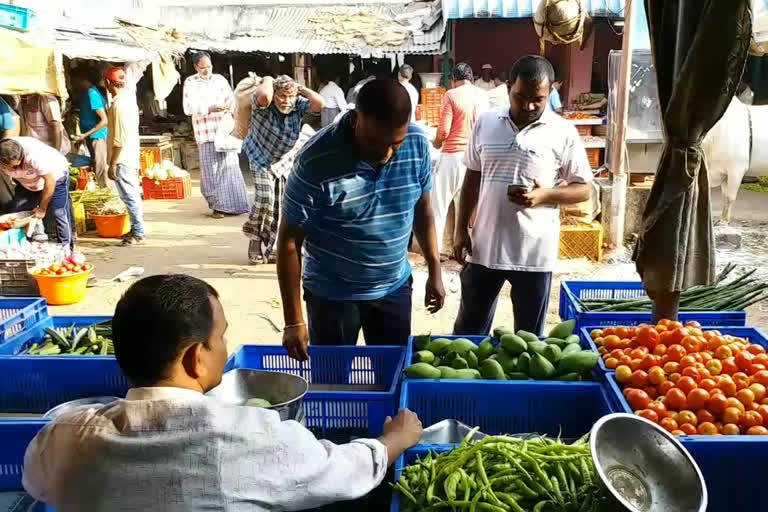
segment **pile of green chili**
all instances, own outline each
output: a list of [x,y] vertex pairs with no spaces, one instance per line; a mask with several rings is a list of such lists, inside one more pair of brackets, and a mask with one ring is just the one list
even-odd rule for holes
[[543,437],[521,438],[502,436],[489,436],[477,442],[471,442],[471,433],[458,448],[441,454],[429,453],[426,457],[402,469],[402,475],[394,486],[401,494],[402,511],[458,510],[501,512],[577,512],[601,510],[604,500],[592,460],[587,439],[583,438],[571,444]]

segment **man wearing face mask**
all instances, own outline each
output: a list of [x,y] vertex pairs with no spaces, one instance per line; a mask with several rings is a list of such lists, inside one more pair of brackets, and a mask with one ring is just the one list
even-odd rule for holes
[[[361,328],[368,345],[405,345],[410,334],[412,282],[407,246],[412,229],[424,253],[429,273],[426,285],[425,307],[433,313],[443,306],[444,295],[431,200],[432,180],[428,139],[422,130],[410,122],[411,108],[408,91],[395,80],[373,80],[362,87],[353,110],[308,142],[301,150],[286,186],[284,207],[278,239],[277,268],[283,303],[285,325],[283,343],[291,357],[306,361],[308,340],[317,345],[355,345]],[[308,316],[308,327],[304,320],[301,302],[302,262],[304,294]]]
[[274,164],[293,148],[299,137],[304,115],[309,111],[320,113],[324,106],[324,100],[319,94],[297,83],[290,77],[283,75],[277,78],[265,77],[254,93],[251,122],[248,133],[243,143],[243,149],[247,154],[254,176],[255,192],[254,203],[249,216],[243,227],[243,232],[250,240],[248,254],[251,264],[275,263],[274,247],[276,242],[286,177],[290,169],[285,166],[278,168]]
[[[546,317],[552,272],[557,258],[559,239],[559,205],[578,203],[589,198],[592,173],[584,147],[574,126],[547,108],[549,97],[555,77],[551,64],[540,56],[527,56],[516,62],[510,73],[510,106],[486,112],[477,122],[465,156],[467,168],[461,195],[459,216],[454,237],[454,255],[458,261],[466,261],[461,273],[462,298],[453,333],[465,335],[486,334],[490,331],[499,293],[505,281],[511,284],[515,328],[541,334]],[[468,227],[471,215],[477,206],[477,216],[471,236]]]

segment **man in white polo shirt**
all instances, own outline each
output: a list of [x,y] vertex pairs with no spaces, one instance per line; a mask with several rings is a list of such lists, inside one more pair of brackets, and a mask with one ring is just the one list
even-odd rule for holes
[[[477,121],[465,156],[467,171],[464,179],[454,245],[455,259],[466,262],[461,273],[462,295],[460,309],[454,327],[455,334],[487,334],[491,328],[499,293],[505,281],[510,282],[516,330],[521,329],[540,334],[545,323],[552,273],[557,257],[559,240],[559,205],[578,203],[589,198],[592,173],[585,150],[574,125],[546,108],[554,79],[553,67],[545,58],[528,55],[517,61],[510,72],[510,106],[487,112]],[[477,217],[470,237],[468,224],[473,211],[477,206]]]

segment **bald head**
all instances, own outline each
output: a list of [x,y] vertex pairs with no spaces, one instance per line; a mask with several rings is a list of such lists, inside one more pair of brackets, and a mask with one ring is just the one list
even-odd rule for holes
[[378,79],[366,83],[359,92],[355,105],[356,110],[365,117],[375,121],[383,126],[392,127],[400,127],[409,123],[411,116],[411,102],[408,92],[398,81],[390,79]]

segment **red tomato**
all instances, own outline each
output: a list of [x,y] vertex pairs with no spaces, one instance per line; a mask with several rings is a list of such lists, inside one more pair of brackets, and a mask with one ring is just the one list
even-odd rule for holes
[[741,434],[740,429],[738,425],[733,423],[728,423],[723,426],[722,430],[721,430],[724,435],[739,435]]
[[763,422],[764,424],[768,424],[768,405],[759,405],[757,411],[763,418]]
[[723,413],[723,417],[722,418],[724,423],[740,424],[744,413],[743,411],[735,407],[727,407]]
[[766,353],[766,349],[760,345],[755,344],[751,344],[747,346],[747,351],[756,356],[760,354],[762,354]]
[[621,365],[616,368],[615,379],[621,384],[625,384],[629,382],[632,376],[632,372],[629,366],[625,365]]
[[746,351],[742,350],[742,351],[738,352],[734,357],[735,362],[739,369],[742,371],[746,370],[751,363],[755,356]]
[[685,423],[680,425],[679,426],[679,430],[683,432],[686,435],[696,435],[698,432],[695,426],[689,423]]
[[637,389],[632,389],[626,396],[627,401],[632,409],[636,411],[644,409],[648,406],[651,401],[650,397],[648,395],[645,391]]
[[759,412],[750,410],[745,413],[744,414],[741,421],[741,426],[748,429],[755,426],[763,426],[763,419]]
[[711,375],[719,375],[722,371],[723,367],[721,361],[717,359],[712,359],[706,362],[706,367],[708,371],[709,371]]
[[722,414],[726,410],[727,404],[727,399],[724,395],[720,394],[711,395],[707,402],[706,406],[708,410],[715,414]]
[[735,395],[737,390],[736,384],[730,376],[724,376],[720,375],[717,386],[724,393],[726,397],[731,397]]
[[657,356],[662,356],[666,354],[667,350],[667,346],[660,343],[653,348],[653,354]]
[[641,364],[641,369],[647,370],[657,365],[659,361],[657,357],[652,354],[648,354],[643,357]]
[[665,398],[665,406],[670,410],[681,410],[686,407],[687,399],[686,395],[681,389],[677,388],[672,388],[666,393]]
[[690,355],[690,353],[699,352],[701,344],[698,339],[692,336],[686,336],[680,343],[686,350]]
[[714,435],[718,433],[718,429],[713,423],[709,422],[699,423],[698,429],[698,433],[702,435]]
[[766,365],[757,363],[752,363],[747,367],[746,372],[749,375],[753,375],[759,371],[765,370],[766,369]]
[[642,389],[647,393],[651,400],[655,400],[658,396],[658,392],[656,387],[652,386],[646,386]]
[[618,359],[617,359],[613,357],[609,357],[604,360],[604,363],[607,369],[616,369],[619,363]]
[[739,390],[736,395],[736,397],[746,408],[750,408],[753,403],[754,403],[755,397],[754,393],[749,389],[745,388]]
[[766,388],[764,385],[757,383],[753,383],[747,388],[752,391],[755,397],[755,402],[760,402],[766,395]]
[[702,377],[698,369],[692,366],[687,367],[683,368],[682,375],[683,376],[691,377],[697,384],[701,381]]
[[660,419],[666,417],[667,409],[665,405],[662,401],[658,400],[654,400],[649,403],[647,409],[653,410],[657,414]]
[[674,430],[678,429],[678,424],[676,420],[672,418],[668,417],[663,417],[665,418],[660,419],[659,424],[661,427],[670,432],[674,431]]
[[712,390],[716,388],[716,382],[714,379],[710,378],[700,380],[702,381],[698,384],[700,388],[701,388],[711,392]]
[[768,429],[762,426],[752,426],[747,430],[746,434],[749,435],[768,435]]
[[638,329],[636,336],[636,342],[640,345],[646,347],[650,350],[652,350],[659,344],[660,338],[658,331],[652,327],[645,326]]
[[675,384],[669,380],[665,380],[665,381],[658,385],[658,390],[661,395],[666,395],[667,392],[671,389],[675,388]]
[[748,387],[751,382],[748,375],[742,372],[738,372],[733,375],[733,380],[736,385],[738,390]]
[[678,362],[670,361],[668,361],[663,365],[663,369],[667,375],[674,373],[679,373],[680,371],[680,366]]
[[768,370],[762,370],[752,375],[752,382],[755,382],[763,385],[764,386],[768,387]]
[[649,380],[648,375],[645,371],[637,369],[633,372],[630,380],[630,384],[634,387],[642,388],[648,386]]
[[682,376],[684,377],[680,377],[676,383],[677,387],[681,389],[684,393],[688,394],[692,390],[697,388],[697,384],[692,378],[687,376]]
[[655,423],[659,423],[659,418],[656,412],[650,409],[644,409],[636,412],[635,414]]
[[702,408],[696,412],[697,419],[699,424],[707,422],[715,423],[716,419],[712,413],[706,409]]
[[653,385],[658,385],[666,381],[666,376],[663,369],[658,366],[653,366],[648,372],[648,378],[649,382]]
[[686,356],[687,352],[681,345],[677,344],[672,344],[668,349],[666,354],[669,361],[680,362],[682,358]]
[[715,356],[717,359],[724,360],[733,357],[733,352],[731,348],[727,345],[720,345],[715,351]]
[[695,411],[703,408],[707,402],[710,398],[710,393],[705,390],[700,388],[696,388],[691,390],[687,395],[687,407]]

